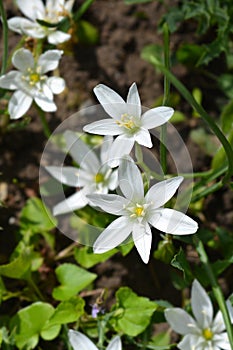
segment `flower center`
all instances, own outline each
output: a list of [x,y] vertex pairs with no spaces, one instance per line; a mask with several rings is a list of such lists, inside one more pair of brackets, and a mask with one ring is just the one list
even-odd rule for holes
[[128,209],[132,214],[129,216],[132,218],[138,218],[142,219],[145,215],[145,209],[143,205],[137,203],[136,206],[128,208]]
[[202,333],[204,338],[207,340],[207,341],[212,339],[213,337],[213,333],[209,328],[205,328],[207,329],[204,329]]
[[29,76],[31,86],[32,85],[34,85],[40,81],[40,75],[37,73],[31,73]]
[[126,113],[124,113],[123,115],[122,113],[120,120],[117,120],[116,122],[120,127],[124,127],[130,130],[137,128],[137,125],[135,124],[135,120],[133,116],[131,116]]
[[102,183],[104,180],[104,175],[101,173],[97,173],[94,178],[96,183]]

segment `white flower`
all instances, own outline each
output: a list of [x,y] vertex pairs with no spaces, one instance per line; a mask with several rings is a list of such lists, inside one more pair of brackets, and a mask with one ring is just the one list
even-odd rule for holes
[[102,84],[98,85],[94,88],[94,92],[104,109],[112,119],[105,119],[94,122],[84,127],[84,131],[95,134],[106,135],[119,135],[115,140],[110,150],[110,158],[114,158],[111,162],[111,166],[117,166],[121,157],[130,153],[135,142],[146,147],[152,148],[152,144],[150,134],[148,130],[159,126],[165,123],[170,119],[174,112],[172,108],[168,107],[159,107],[148,110],[141,116],[141,103],[136,84],[134,82],[129,89],[126,103],[115,91]]
[[114,190],[117,186],[118,182],[117,175],[117,170],[113,171],[108,165],[108,150],[112,143],[112,137],[104,137],[100,152],[100,160],[97,156],[74,132],[68,130],[64,134],[68,151],[76,163],[78,163],[79,168],[70,166],[61,167],[53,166],[47,166],[46,169],[50,174],[60,182],[69,186],[80,188],[77,192],[58,204],[53,209],[53,214],[58,215],[68,213],[78,209],[82,208],[88,204],[90,204],[90,200],[86,197],[87,194],[94,193],[108,193],[109,190]]
[[213,307],[211,301],[206,292],[197,280],[193,281],[191,293],[191,305],[193,314],[195,318],[191,317],[187,312],[180,308],[169,308],[165,310],[165,316],[169,324],[170,324],[174,331],[184,336],[182,340],[178,343],[178,348],[182,350],[218,350],[222,349],[227,350],[231,349],[227,334],[225,331],[225,326],[222,315],[222,314],[219,310],[214,319],[213,317]]
[[48,37],[48,42],[55,45],[62,43],[70,39],[70,34],[61,31],[56,29],[56,27],[47,27],[42,25],[37,22],[37,20],[41,20],[51,24],[55,24],[61,21],[62,19],[70,14],[74,1],[75,0],[47,0],[45,6],[42,0],[16,0],[17,5],[21,11],[28,19],[21,17],[14,17],[8,20],[8,25],[10,29],[20,34],[25,34],[33,38],[41,38]]
[[13,94],[9,102],[8,108],[11,119],[17,119],[23,116],[29,109],[33,101],[43,110],[47,112],[54,112],[57,108],[53,100],[53,94],[59,94],[65,89],[65,80],[59,77],[49,77],[44,74],[55,69],[56,69],[59,63],[63,51],[57,50],[49,50],[42,54],[36,62],[32,54],[29,50],[21,48],[15,52],[12,58],[12,63],[19,71],[13,70],[6,74],[0,77],[0,87],[5,89],[16,90]]
[[94,194],[88,196],[92,203],[107,212],[121,217],[113,221],[100,235],[95,242],[93,248],[95,253],[102,253],[112,249],[123,242],[132,232],[133,239],[137,249],[143,261],[148,262],[150,253],[152,236],[150,225],[164,232],[177,235],[185,235],[197,232],[197,223],[193,220],[184,214],[175,210],[161,207],[173,196],[183,179],[181,176],[160,182],[151,187],[145,196],[142,178],[139,170],[133,161],[125,158],[121,162],[119,169],[119,183],[120,189],[124,196],[112,194],[106,195],[100,195]]
[[[90,339],[83,334],[77,331],[71,330],[69,330],[68,337],[69,335],[69,340],[74,350],[98,350],[98,349],[93,343]],[[108,345],[106,349],[107,350],[122,350],[122,346],[120,337],[119,336],[115,336]]]

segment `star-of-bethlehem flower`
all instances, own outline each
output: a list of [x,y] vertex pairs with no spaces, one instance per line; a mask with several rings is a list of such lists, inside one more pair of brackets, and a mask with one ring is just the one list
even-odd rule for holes
[[110,150],[110,159],[112,159],[110,163],[112,167],[119,165],[119,160],[122,156],[130,153],[133,147],[135,142],[146,147],[152,148],[152,144],[150,134],[148,130],[159,126],[165,123],[170,119],[174,112],[172,108],[163,106],[154,108],[147,111],[142,115],[140,98],[138,92],[136,84],[134,82],[129,89],[126,103],[115,91],[102,84],[98,85],[94,88],[94,93],[102,106],[112,119],[105,119],[94,122],[84,127],[84,131],[95,134],[104,135],[111,135],[115,136],[119,135],[114,141]]
[[133,161],[128,157],[122,159],[118,171],[119,186],[123,196],[114,194],[100,195],[97,194],[87,195],[92,204],[109,213],[120,216],[110,224],[100,235],[95,242],[93,248],[95,253],[102,253],[112,249],[123,242],[131,233],[136,247],[143,261],[148,262],[150,253],[152,236],[150,225],[164,232],[176,235],[185,235],[195,233],[198,227],[196,222],[181,212],[171,209],[162,207],[175,193],[183,179],[179,176],[171,179],[160,182],[152,186],[145,196],[141,173]]
[[213,307],[209,297],[204,289],[197,280],[194,280],[191,291],[191,305],[194,318],[181,308],[169,308],[165,310],[165,316],[169,324],[170,324],[174,331],[184,336],[182,340],[178,343],[178,348],[182,350],[229,350],[231,349],[227,334],[225,331],[225,325],[223,319],[222,314],[219,310],[213,319]]
[[0,87],[5,89],[16,90],[13,94],[9,102],[8,108],[11,119],[17,119],[23,116],[29,109],[33,101],[43,110],[47,112],[53,112],[57,110],[57,108],[53,100],[53,94],[59,94],[65,89],[65,82],[63,78],[59,77],[49,77],[44,74],[57,68],[63,51],[59,50],[49,50],[42,54],[36,62],[30,51],[22,48],[15,52],[12,58],[12,63],[18,70],[13,70],[0,77]]
[[92,193],[108,193],[108,191],[116,189],[118,182],[117,170],[112,170],[108,165],[108,150],[112,143],[112,136],[104,137],[100,150],[100,159],[77,135],[77,134],[71,131],[67,130],[64,135],[68,151],[74,160],[79,166],[79,168],[71,166],[60,167],[54,166],[47,166],[46,169],[52,176],[60,182],[69,186],[80,188],[77,192],[58,204],[53,209],[53,214],[58,215],[68,213],[82,208],[90,202],[86,195]]
[[[90,339],[83,334],[77,331],[71,330],[70,329],[68,333],[69,339],[69,340],[74,350],[98,350],[98,349],[93,343]],[[115,336],[110,342],[107,347],[106,350],[122,350],[122,345],[121,340],[119,336]]]
[[21,11],[28,19],[21,17],[14,17],[8,20],[8,25],[10,29],[20,34],[24,34],[29,36],[33,38],[38,38],[38,39],[46,37],[48,38],[48,43],[56,45],[62,43],[70,39],[70,34],[62,32],[55,27],[47,27],[42,25],[37,22],[37,20],[41,20],[51,24],[55,24],[60,22],[63,18],[70,15],[74,0],[47,0],[45,6],[42,0],[16,0],[17,5]]

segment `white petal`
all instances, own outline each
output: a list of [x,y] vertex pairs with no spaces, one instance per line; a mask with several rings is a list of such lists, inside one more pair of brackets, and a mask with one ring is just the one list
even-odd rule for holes
[[38,62],[38,66],[40,66],[41,70],[41,74],[43,74],[49,71],[55,70],[58,67],[59,61],[60,60],[63,53],[63,51],[61,50],[48,50],[39,57]]
[[10,72],[0,77],[0,87],[5,89],[14,90],[18,88],[17,81],[21,78],[22,74],[20,72],[16,71],[10,71]]
[[16,2],[22,13],[27,17],[35,20],[36,18],[40,18],[41,16],[42,13],[43,15],[45,10],[43,2],[40,0],[16,0]]
[[113,194],[90,194],[86,197],[90,200],[91,204],[101,208],[103,210],[108,213],[110,213],[114,215],[123,215],[127,213],[125,209],[124,210],[124,206],[128,204],[128,201],[123,197]]
[[84,207],[88,204],[88,199],[86,198],[86,194],[87,190],[86,189],[82,189],[72,195],[63,201],[54,206],[53,210],[53,214],[54,216],[72,212],[76,210],[80,209]]
[[9,103],[8,107],[11,120],[12,119],[18,119],[24,115],[27,112],[31,105],[33,100],[32,97],[28,96],[28,95],[21,91],[15,91],[10,100]]
[[46,97],[46,96],[41,95],[40,97],[35,97],[34,99],[37,104],[43,111],[50,112],[54,112],[58,109],[57,108],[54,102]]
[[113,338],[110,342],[106,349],[107,350],[122,350],[122,346],[120,337],[118,336],[117,336]]
[[148,191],[145,198],[147,202],[152,202],[153,204],[153,208],[158,208],[162,206],[169,200],[172,198],[179,186],[183,180],[183,177],[179,176],[174,178],[162,181],[152,186]]
[[28,68],[34,68],[34,59],[32,54],[29,50],[22,48],[15,52],[12,58],[12,62],[15,67],[19,70],[23,72],[27,72]]
[[213,307],[210,299],[205,290],[196,279],[193,283],[192,285],[191,296],[191,301],[192,311],[196,319],[198,324],[201,329],[210,328],[213,318]]
[[10,18],[8,21],[7,20],[9,29],[20,34],[23,34],[24,32],[24,28],[28,26],[32,26],[34,24],[31,21],[22,17],[12,17],[14,18]]
[[51,77],[47,79],[47,83],[49,87],[53,93],[54,94],[60,94],[65,88],[65,80],[63,78],[59,77]]
[[114,140],[112,145],[109,151],[109,160],[108,162],[109,166],[114,167],[118,166],[123,156],[128,155],[131,151],[133,147],[134,143],[134,139],[126,136],[124,135],[120,135]]
[[118,170],[119,176],[119,185],[122,192],[126,198],[132,201],[136,204],[137,202],[140,203],[144,198],[144,189],[141,172],[140,172],[138,168],[132,159],[126,159],[122,159],[122,160]]
[[151,141],[151,137],[150,134],[147,129],[143,128],[139,128],[141,129],[135,134],[135,141],[139,144],[144,146],[150,148],[153,146]]
[[142,259],[144,263],[148,264],[150,254],[152,238],[151,230],[148,224],[147,223],[143,224],[135,223],[133,227],[133,239],[138,252]]
[[182,335],[189,334],[195,334],[197,331],[197,329],[195,321],[187,312],[180,308],[169,308],[165,310],[164,314],[167,321],[170,325],[173,330],[178,333]]
[[80,186],[79,182],[78,173],[78,169],[74,167],[66,166],[67,167],[51,166],[47,166],[46,169],[56,180],[64,184],[71,186],[78,187]]
[[226,350],[231,350],[231,348],[228,336],[226,332],[225,332],[221,334],[215,334],[213,339],[214,343],[219,349]]
[[84,126],[83,130],[86,132],[95,134],[104,135],[119,135],[123,133],[125,133],[124,132],[123,128],[118,125],[117,125],[115,121],[111,119],[103,119]]
[[123,216],[118,218],[111,223],[100,235],[95,242],[93,247],[94,253],[103,253],[110,250],[114,248],[123,242],[130,234],[132,230],[132,225],[129,221],[128,218]]
[[32,22],[28,21],[28,23],[25,23],[21,28],[24,34],[28,35],[30,37],[40,39],[46,37],[47,33],[47,29],[44,27],[40,25],[36,22]]
[[108,135],[104,137],[103,140],[101,147],[100,153],[101,163],[104,164],[108,161],[109,157],[109,150],[113,142],[113,137]]
[[128,93],[127,100],[127,111],[129,115],[140,118],[141,116],[141,104],[140,97],[138,92],[137,85],[134,83],[133,83],[130,88]]
[[[225,325],[221,311],[219,310],[216,315],[213,322],[211,329],[214,333],[220,333],[224,331],[225,329]],[[232,323],[232,318],[231,321]]]
[[69,152],[74,160],[79,164],[81,168],[87,170],[93,174],[93,175],[97,173],[99,170],[100,166],[99,161],[95,153],[79,138],[78,138],[77,134],[69,130],[68,130],[66,131],[65,131],[64,135],[66,142],[68,152]]
[[152,226],[163,232],[164,232],[176,235],[185,235],[192,234],[196,232],[198,228],[198,224],[192,219],[186,215],[178,211],[172,209],[166,208],[160,208],[162,209],[157,209],[153,211],[153,213],[148,220]]
[[[181,342],[178,343],[178,349],[183,350],[208,350],[205,348],[203,348],[203,341],[200,336],[191,334],[186,334],[188,335],[185,335]],[[213,348],[212,350],[214,350]]]
[[68,334],[69,340],[74,350],[98,350],[96,346],[90,340],[90,339],[83,334],[79,332],[73,330],[69,330]]
[[105,85],[101,84],[99,84],[94,88],[94,92],[97,98],[104,109],[112,118],[116,119],[120,119],[122,115],[122,114],[127,113],[127,107],[125,102],[119,94],[118,94],[113,90]]
[[111,191],[115,190],[118,186],[118,170],[114,170],[110,176],[108,182],[108,187]]
[[164,124],[170,119],[174,112],[174,111],[172,108],[168,107],[156,107],[145,112],[142,117],[141,119],[142,123],[142,126],[147,129],[151,129],[159,126]]
[[65,6],[66,11],[70,13],[71,11],[75,0],[67,0],[65,3],[64,8]]
[[67,41],[70,39],[71,35],[67,33],[65,33],[61,31],[55,30],[57,31],[55,31],[48,35],[48,41],[50,44],[57,45]]

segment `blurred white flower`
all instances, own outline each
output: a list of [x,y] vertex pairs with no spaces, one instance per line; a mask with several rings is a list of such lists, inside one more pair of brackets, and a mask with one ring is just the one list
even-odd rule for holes
[[49,77],[44,74],[57,68],[63,51],[59,50],[49,50],[44,53],[35,62],[33,55],[29,50],[21,48],[15,52],[12,58],[12,63],[18,70],[13,70],[0,77],[0,87],[5,89],[16,90],[13,94],[9,102],[8,108],[11,119],[17,119],[23,116],[29,109],[33,101],[43,110],[47,112],[53,112],[57,110],[57,108],[53,100],[53,94],[59,94],[65,89],[65,81],[60,77]]
[[152,148],[152,144],[150,134],[148,130],[159,126],[165,123],[170,119],[174,112],[172,108],[168,107],[158,107],[148,110],[141,116],[141,103],[136,84],[134,82],[129,89],[126,103],[115,91],[102,84],[98,85],[94,88],[94,92],[102,106],[112,119],[105,119],[94,122],[84,127],[84,131],[95,134],[106,135],[119,135],[114,141],[110,150],[110,165],[113,167],[119,165],[119,160],[122,156],[130,153],[133,147],[135,142],[146,147]]
[[209,297],[204,289],[197,280],[193,281],[191,293],[191,305],[193,314],[195,318],[191,317],[187,312],[180,308],[169,308],[165,310],[165,318],[171,326],[174,331],[184,336],[178,346],[179,349],[184,350],[227,350],[231,349],[227,334],[225,331],[225,325],[223,319],[222,314],[219,310],[213,319],[213,307]]
[[28,19],[21,17],[14,17],[8,20],[8,25],[10,29],[21,34],[25,34],[33,38],[38,38],[38,39],[46,37],[48,38],[48,42],[55,45],[62,43],[70,39],[70,34],[61,31],[56,29],[56,27],[47,27],[42,25],[37,22],[37,20],[41,20],[51,24],[55,24],[61,21],[65,17],[70,15],[74,1],[75,0],[47,0],[45,6],[42,0],[16,0],[17,5],[21,11]]
[[53,209],[53,214],[58,215],[68,213],[82,208],[88,204],[90,204],[90,200],[86,196],[87,194],[94,193],[108,193],[108,191],[116,189],[118,182],[117,170],[112,170],[108,165],[108,150],[112,143],[112,137],[104,137],[100,152],[100,160],[97,156],[74,132],[67,130],[64,135],[68,151],[74,160],[79,166],[79,168],[70,166],[59,167],[57,166],[47,166],[46,169],[52,176],[60,182],[69,186],[80,188],[77,192],[58,204]]
[[93,194],[88,196],[92,203],[106,212],[116,215],[120,217],[113,221],[100,235],[95,242],[93,248],[95,253],[103,253],[114,248],[120,244],[132,233],[133,239],[136,247],[143,261],[148,262],[150,253],[152,236],[150,225],[164,232],[176,235],[185,235],[195,233],[198,227],[197,223],[189,217],[178,211],[171,209],[161,207],[173,196],[183,179],[179,176],[171,179],[160,182],[151,187],[144,197],[144,188],[141,174],[138,168],[129,157],[122,159],[118,170],[119,176],[119,183],[120,189],[124,196],[112,194],[103,195]]
[[[81,333],[70,329],[68,333],[69,340],[74,350],[98,350],[98,349],[88,337]],[[111,340],[106,349],[107,350],[122,350],[122,346],[120,337],[118,335]]]

